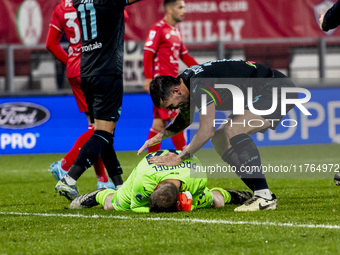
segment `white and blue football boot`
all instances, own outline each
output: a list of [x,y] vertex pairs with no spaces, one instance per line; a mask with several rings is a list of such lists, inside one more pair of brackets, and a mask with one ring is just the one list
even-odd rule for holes
[[58,193],[62,196],[65,196],[69,201],[73,201],[77,196],[78,198],[78,190],[75,185],[68,185],[64,179],[63,179],[59,181],[55,187],[56,192],[60,192]]
[[110,178],[108,181],[109,182],[102,182],[98,181],[97,184],[97,189],[112,189],[116,190],[116,188],[114,184]]

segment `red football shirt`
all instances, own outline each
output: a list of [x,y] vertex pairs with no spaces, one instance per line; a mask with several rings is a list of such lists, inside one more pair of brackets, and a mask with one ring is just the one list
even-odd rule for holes
[[62,33],[65,33],[67,39],[70,43],[68,48],[67,71],[67,77],[70,78],[80,76],[80,64],[81,42],[80,43],[81,36],[81,32],[79,27],[79,23],[77,17],[76,9],[73,6],[72,0],[61,0],[61,3],[56,6],[51,17],[50,26],[56,29]]
[[154,53],[153,77],[161,75],[169,75],[175,77],[178,75],[179,61],[183,55],[189,53],[182,41],[182,36],[180,32],[177,28],[172,26],[163,19],[151,26],[144,48],[145,51],[150,51]]

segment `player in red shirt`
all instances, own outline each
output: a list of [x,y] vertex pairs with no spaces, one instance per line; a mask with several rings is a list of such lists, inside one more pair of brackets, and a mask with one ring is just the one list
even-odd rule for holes
[[[178,77],[179,62],[180,58],[188,67],[198,64],[193,57],[190,56],[187,49],[183,43],[181,34],[176,25],[184,19],[185,11],[185,5],[184,1],[172,0],[164,0],[164,7],[165,15],[163,19],[151,26],[144,48],[144,57],[143,62],[145,79],[144,88],[149,94],[149,88],[151,80],[155,77],[161,75],[169,75],[174,77]],[[148,136],[149,139],[156,135],[165,128],[168,122],[177,115],[177,112],[173,112],[163,108],[158,108],[154,106],[153,109],[153,123]],[[171,137],[176,149],[181,150],[185,147],[186,143],[183,132]],[[157,144],[148,148],[148,153],[160,150],[162,144]]]
[[[51,53],[67,67],[67,76],[80,111],[80,112],[84,112],[88,120],[88,130],[77,139],[73,147],[65,156],[62,160],[51,164],[49,170],[55,177],[58,181],[64,176],[75,161],[81,148],[94,133],[94,128],[93,123],[91,123],[85,98],[81,89],[80,82],[80,68],[81,38],[79,24],[75,8],[74,9],[72,0],[61,0],[61,3],[56,6],[52,14],[46,41],[46,47]],[[97,176],[97,188],[115,188],[113,182],[108,179],[102,159],[101,158],[93,165]],[[68,55],[60,45],[60,40],[64,33],[69,42]]]

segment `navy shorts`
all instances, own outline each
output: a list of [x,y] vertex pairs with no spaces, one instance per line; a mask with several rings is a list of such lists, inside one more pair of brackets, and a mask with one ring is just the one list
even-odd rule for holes
[[101,76],[81,77],[81,87],[84,93],[88,107],[89,112],[92,122],[94,118],[95,119],[108,121],[112,121],[116,122],[119,118],[121,113],[122,106],[123,90],[123,82],[122,75],[109,75],[107,76]]

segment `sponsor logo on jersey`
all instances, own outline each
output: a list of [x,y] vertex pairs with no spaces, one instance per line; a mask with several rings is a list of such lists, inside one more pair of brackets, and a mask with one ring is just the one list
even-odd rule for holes
[[247,61],[246,64],[255,68],[257,68],[256,63],[256,62],[251,61]]
[[72,7],[73,5],[72,0],[65,0],[65,7]]
[[145,45],[147,46],[151,46],[153,43],[153,41],[147,41]]
[[26,102],[14,102],[12,103],[5,103],[0,105],[0,127],[10,129],[22,129],[35,127],[40,125],[46,122],[50,117],[50,112],[44,107],[40,105],[35,104]]
[[152,30],[151,30],[149,34],[149,40],[153,40],[156,34],[156,31]]

